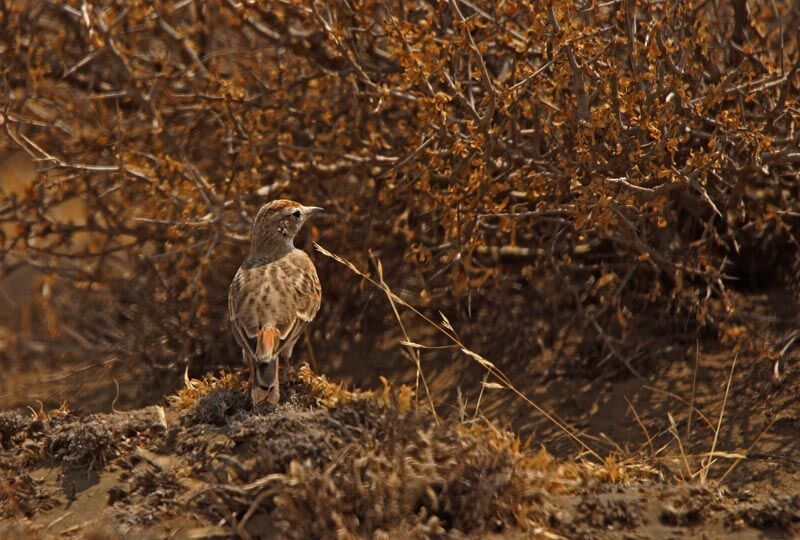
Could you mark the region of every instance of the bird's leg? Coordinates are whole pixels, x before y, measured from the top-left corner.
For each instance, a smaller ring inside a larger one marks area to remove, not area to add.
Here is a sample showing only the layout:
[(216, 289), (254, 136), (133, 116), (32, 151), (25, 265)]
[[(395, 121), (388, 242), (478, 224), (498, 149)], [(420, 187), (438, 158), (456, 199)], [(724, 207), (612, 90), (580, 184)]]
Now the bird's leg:
[(282, 358), (284, 362), (284, 371), (288, 373), (293, 373), (294, 369), (294, 365), (290, 361), (295, 343), (291, 343), (288, 347), (285, 348), (281, 354)]
[(243, 348), (242, 353), (244, 362), (247, 366), (249, 374), (248, 385), (248, 389), (251, 394), (254, 406), (261, 402), (267, 397), (264, 391), (259, 388), (256, 379), (256, 358)]
[(251, 386), (251, 393), (254, 405), (266, 400), (270, 403), (277, 404), (280, 396), (278, 371), (280, 358), (276, 357), (268, 362), (263, 362), (255, 364), (254, 371), (254, 377)]
[(279, 397), (279, 380), (278, 375), (279, 359), (276, 357), (268, 362), (256, 362), (254, 365), (254, 376), (251, 391), (254, 405), (264, 401), (274, 404), (278, 403)]
[(276, 362), (276, 366), (275, 366), (273, 383), (270, 389), (270, 394), (267, 399), (273, 404), (277, 404), (279, 400), (280, 396), (279, 381), (279, 357), (276, 357), (274, 361)]
[(243, 347), (242, 351), (243, 361), (248, 368), (249, 376), (248, 383), (249, 381), (249, 388), (252, 389), (254, 378), (254, 373), (252, 359), (248, 356), (247, 352)]

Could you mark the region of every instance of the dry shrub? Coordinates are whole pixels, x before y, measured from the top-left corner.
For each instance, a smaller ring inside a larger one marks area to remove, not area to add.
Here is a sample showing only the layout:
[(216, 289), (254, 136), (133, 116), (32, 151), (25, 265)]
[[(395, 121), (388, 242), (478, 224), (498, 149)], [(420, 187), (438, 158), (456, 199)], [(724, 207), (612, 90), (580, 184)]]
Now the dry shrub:
[[(665, 328), (704, 329), (713, 335), (735, 319), (730, 295), (738, 289), (760, 289), (796, 281), (800, 267), (798, 231), (798, 28), (800, 16), (796, 2), (638, 1), (533, 3), (525, 1), (273, 2), (268, 6), (230, 1), (163, 4), (142, 1), (0, 2), (0, 52), (3, 56), (0, 150), (22, 149), (36, 159), (41, 171), (32, 183), (0, 200), (0, 268), (5, 276), (24, 264), (42, 272), (31, 340), (6, 340), (6, 356), (100, 359), (180, 374), (186, 361), (209, 365), (235, 357), (224, 318), (226, 285), (246, 246), (249, 217), (262, 202), (281, 194), (328, 207), (330, 213), (310, 231), (324, 245), (367, 268), (371, 249), (379, 253), (396, 290), (415, 305), (444, 308), (468, 338), (499, 362), (525, 363), (543, 349), (558, 349), (571, 340), (570, 355), (585, 362), (636, 355), (639, 366), (656, 352), (641, 339)], [(362, 317), (372, 298), (325, 260), (320, 262), (326, 297), (318, 333), (346, 355), (353, 335), (387, 331)], [(68, 203), (78, 207), (77, 217), (64, 218), (57, 211)]]
[(30, 421), (17, 411), (6, 411), (0, 414), (0, 449), (4, 449), (9, 444), (13, 442), (15, 438), (24, 426), (26, 426)]
[(101, 468), (105, 465), (110, 455), (114, 453), (118, 443), (113, 430), (108, 426), (89, 420), (85, 422), (82, 420), (80, 424), (68, 423), (59, 424), (48, 437), (47, 451), (59, 462), (74, 465), (86, 465)]
[(197, 401), (206, 397), (215, 391), (222, 390), (230, 391), (239, 390), (244, 390), (245, 386), (239, 374), (235, 373), (221, 371), (218, 376), (210, 373), (203, 376), (202, 379), (190, 379), (187, 372), (184, 378), (184, 386), (178, 390), (175, 394), (167, 397), (168, 402), (175, 408), (180, 409), (195, 405)]
[(81, 415), (61, 409), (51, 411), (46, 415), (30, 415), (24, 416), (12, 411), (0, 413), (0, 424), (4, 430), (4, 441), (0, 448), (0, 464), (4, 470), (17, 472), (23, 468), (36, 465), (51, 465), (61, 468), (62, 472), (74, 469), (88, 474), (90, 469), (102, 470), (110, 461), (131, 450), (130, 438), (136, 436), (148, 436), (159, 437), (164, 429), (163, 409), (159, 415), (159, 407), (155, 406), (127, 413)]
[[(531, 452), (514, 435), (487, 422), (439, 425), (431, 414), (401, 409), (376, 395), (362, 395), (331, 405), (294, 405), (291, 401), (257, 415), (235, 411), (226, 418), (232, 444), (223, 445), (225, 455), (216, 454), (203, 436), (186, 434), (173, 436), (206, 456), (197, 462), (196, 473), (210, 482), (193, 497), (203, 502), (199, 507), (215, 518), (225, 520), (240, 536), (275, 536), (291, 538), (372, 537), (379, 534), (422, 538), (445, 534), (475, 534), (535, 531), (547, 521), (545, 494), (577, 487), (599, 472), (597, 465), (557, 464), (545, 451)], [(308, 370), (298, 382), (318, 388), (328, 384)], [(196, 424), (188, 433), (199, 434)]]

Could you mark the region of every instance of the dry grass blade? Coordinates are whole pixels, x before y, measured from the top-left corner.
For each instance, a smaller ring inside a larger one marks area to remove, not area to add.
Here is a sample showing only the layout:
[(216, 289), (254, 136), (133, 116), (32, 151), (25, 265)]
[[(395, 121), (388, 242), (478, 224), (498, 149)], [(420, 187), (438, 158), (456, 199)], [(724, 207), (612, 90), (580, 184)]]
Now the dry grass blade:
[(768, 432), (777, 420), (778, 416), (775, 416), (750, 444), (742, 457), (734, 461), (723, 474), (719, 479), (719, 483), (722, 484), (725, 480), (741, 462), (747, 458), (747, 457), (761, 440), (764, 435)]
[(649, 432), (641, 420), (640, 416), (626, 396), (625, 398), (626, 403), (633, 414), (637, 422), (645, 437), (645, 441), (644, 445), (647, 445), (650, 449), (651, 457), (656, 457), (656, 453), (653, 444), (653, 440)]
[(701, 411), (695, 407), (691, 406), (689, 401), (674, 393), (666, 390), (647, 385), (642, 388), (665, 395), (685, 405), (689, 408), (699, 417), (703, 420), (708, 428), (713, 432), (714, 426), (710, 419)]
[(687, 439), (691, 437), (693, 415), (695, 407), (696, 387), (698, 370), (700, 358), (699, 345), (699, 340), (696, 344), (695, 353), (695, 359), (692, 382), (692, 390), (688, 413), (686, 432)]
[(680, 457), (687, 474), (688, 478), (693, 478), (694, 476), (685, 450), (674, 418), (672, 414), (668, 412), (667, 415), (669, 423), (669, 427), (668, 429), (670, 433), (674, 438), (678, 445)]
[[(415, 391), (415, 395), (418, 400), (419, 393), (420, 380), (424, 388), (430, 409), (437, 423), (439, 420), (421, 364), (421, 360), (419, 347), (407, 345), (407, 348), (415, 365), (416, 374)], [(403, 322), (395, 302), (395, 298), (397, 298), (383, 279), (383, 272), (381, 260), (375, 260), (379, 278), (379, 285), (386, 295), (398, 324), (405, 338), (404, 343), (413, 343)]]
[[(458, 338), (452, 328), (446, 328), (434, 321), (406, 302), (397, 302), (409, 309), (416, 315), (438, 330), (460, 348), (463, 353), (477, 362), (500, 382), (494, 383), (510, 390), (553, 424), (588, 454), (600, 462), (603, 460), (598, 453), (582, 440), (580, 436), (564, 422), (560, 420), (552, 413), (546, 410), (531, 400), (515, 387), (505, 374), (492, 363), (479, 354), (466, 347)], [(400, 316), (395, 305), (395, 300), (400, 300), (389, 288), (383, 279), (379, 282), (375, 281), (365, 273), (361, 271), (352, 263), (334, 254), (315, 243), (316, 249), (321, 253), (333, 259), (349, 268), (357, 275), (384, 291), (391, 303), (395, 316), (402, 326)], [(412, 342), (403, 328), (406, 338), (406, 342)], [(382, 269), (382, 265), (377, 267)]]
[(718, 420), (714, 432), (714, 436), (710, 451), (709, 456), (705, 461), (700, 472), (700, 479), (701, 483), (705, 483), (710, 469), (714, 462), (713, 457), (715, 453), (720, 431), (721, 429), (725, 410), (735, 368), (738, 357), (738, 352), (732, 362), (729, 376), (727, 380), (723, 401), (721, 406)]

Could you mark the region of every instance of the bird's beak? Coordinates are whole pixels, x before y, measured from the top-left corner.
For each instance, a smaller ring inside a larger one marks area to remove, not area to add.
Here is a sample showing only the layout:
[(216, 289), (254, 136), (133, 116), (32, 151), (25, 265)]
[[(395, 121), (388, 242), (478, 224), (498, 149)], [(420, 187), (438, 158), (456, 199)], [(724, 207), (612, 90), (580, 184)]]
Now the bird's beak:
[(317, 213), (324, 212), (324, 209), (320, 207), (313, 207), (305, 206), (307, 207), (303, 207), (306, 214), (306, 215), (310, 216), (313, 215)]

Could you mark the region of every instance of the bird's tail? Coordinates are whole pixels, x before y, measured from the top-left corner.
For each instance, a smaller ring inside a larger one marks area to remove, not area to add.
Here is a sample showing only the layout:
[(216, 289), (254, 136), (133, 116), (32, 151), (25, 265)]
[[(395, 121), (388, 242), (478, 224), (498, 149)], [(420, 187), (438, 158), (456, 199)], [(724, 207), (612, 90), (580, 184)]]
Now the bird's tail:
[(279, 398), (278, 364), (279, 360), (277, 353), (280, 339), (280, 332), (275, 328), (262, 328), (257, 337), (257, 342), (255, 364), (253, 368), (252, 395), (254, 404), (267, 400), (272, 403), (277, 403)]

